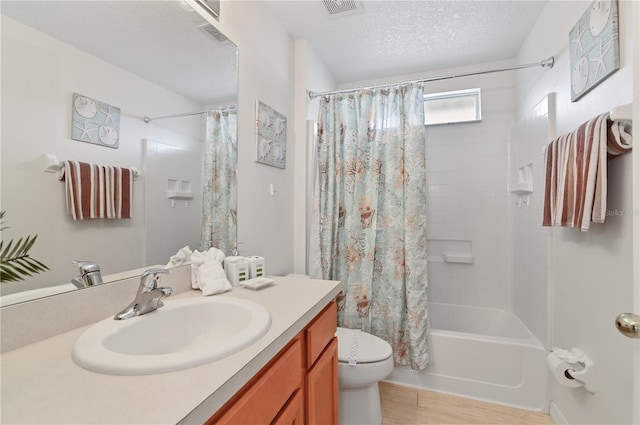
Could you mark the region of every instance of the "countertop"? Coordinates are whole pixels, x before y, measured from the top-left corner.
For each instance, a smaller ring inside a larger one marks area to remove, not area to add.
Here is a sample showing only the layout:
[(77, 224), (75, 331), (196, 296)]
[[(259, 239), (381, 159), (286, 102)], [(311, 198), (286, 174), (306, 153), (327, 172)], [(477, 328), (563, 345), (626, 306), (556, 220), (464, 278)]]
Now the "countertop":
[[(117, 376), (94, 373), (81, 368), (74, 363), (71, 357), (72, 348), (76, 340), (90, 325), (37, 342), (3, 354), (1, 358), (1, 423), (89, 424), (93, 423), (114, 424), (149, 424), (202, 423), (212, 415), (323, 309), (340, 292), (341, 284), (336, 281), (313, 280), (293, 277), (272, 277), (276, 280), (273, 286), (256, 291), (240, 288), (215, 296), (245, 298), (262, 304), (271, 314), (272, 323), (268, 332), (252, 345), (229, 357), (194, 368), (162, 374), (141, 376)], [(201, 292), (190, 290), (171, 298), (202, 297)]]

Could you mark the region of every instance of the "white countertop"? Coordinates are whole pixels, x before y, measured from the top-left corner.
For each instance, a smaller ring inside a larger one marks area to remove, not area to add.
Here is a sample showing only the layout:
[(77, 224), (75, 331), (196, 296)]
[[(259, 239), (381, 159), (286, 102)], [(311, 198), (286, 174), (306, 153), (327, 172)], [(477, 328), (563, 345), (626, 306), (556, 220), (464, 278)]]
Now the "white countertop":
[[(273, 286), (257, 291), (241, 288), (217, 296), (246, 298), (262, 304), (271, 314), (272, 324), (267, 334), (250, 346), (232, 356), (194, 368), (162, 374), (141, 376), (118, 376), (98, 374), (79, 368), (71, 358), (71, 350), (76, 340), (88, 326), (64, 333), (6, 353), (1, 356), (1, 423), (92, 424), (151, 424), (202, 423), (215, 412), (336, 296), (341, 288), (340, 282), (277, 277)], [(202, 297), (200, 291), (188, 291), (173, 298)]]

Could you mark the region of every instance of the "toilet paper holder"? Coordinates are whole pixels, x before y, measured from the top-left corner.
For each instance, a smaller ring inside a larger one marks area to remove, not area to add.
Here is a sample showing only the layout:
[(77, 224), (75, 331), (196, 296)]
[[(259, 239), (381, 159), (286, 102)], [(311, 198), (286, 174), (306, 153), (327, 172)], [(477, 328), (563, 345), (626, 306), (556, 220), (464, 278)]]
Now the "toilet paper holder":
[(550, 355), (554, 355), (561, 361), (566, 362), (567, 366), (564, 372), (564, 376), (569, 380), (574, 381), (578, 383), (591, 393), (595, 393), (594, 382), (595, 379), (594, 364), (580, 349), (576, 348), (569, 350), (554, 348)]

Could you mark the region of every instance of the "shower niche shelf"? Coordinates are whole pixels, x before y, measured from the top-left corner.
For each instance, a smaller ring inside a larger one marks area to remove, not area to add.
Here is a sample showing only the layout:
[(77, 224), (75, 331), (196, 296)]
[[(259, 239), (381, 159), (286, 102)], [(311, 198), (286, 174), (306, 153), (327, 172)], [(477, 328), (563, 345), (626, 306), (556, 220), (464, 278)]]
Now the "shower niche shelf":
[(430, 254), (427, 259), (429, 262), (461, 264), (473, 264), (474, 258), (471, 240), (441, 239), (427, 239), (427, 249)]

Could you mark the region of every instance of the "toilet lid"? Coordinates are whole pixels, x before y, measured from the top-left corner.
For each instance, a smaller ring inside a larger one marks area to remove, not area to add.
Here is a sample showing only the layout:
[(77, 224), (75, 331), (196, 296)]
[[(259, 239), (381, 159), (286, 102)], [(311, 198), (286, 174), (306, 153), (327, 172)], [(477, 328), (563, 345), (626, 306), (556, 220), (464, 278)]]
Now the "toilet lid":
[(355, 357), (357, 363), (371, 363), (385, 360), (392, 355), (392, 348), (387, 342), (380, 338), (365, 332), (338, 327), (336, 333), (338, 340), (338, 356), (339, 362), (348, 363), (352, 349), (352, 342), (355, 334), (359, 332), (358, 341), (358, 348)]

